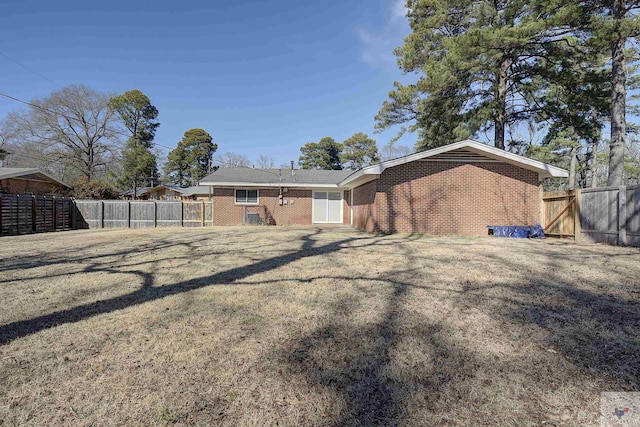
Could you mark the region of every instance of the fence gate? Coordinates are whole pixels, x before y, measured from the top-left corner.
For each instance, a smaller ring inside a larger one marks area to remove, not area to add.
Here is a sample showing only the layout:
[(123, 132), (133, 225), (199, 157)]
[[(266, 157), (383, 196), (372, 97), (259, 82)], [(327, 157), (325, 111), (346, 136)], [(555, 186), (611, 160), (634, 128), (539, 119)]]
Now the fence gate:
[[(579, 228), (579, 211), (580, 197), (578, 191), (572, 191), (567, 191), (545, 192), (542, 199), (542, 216), (541, 220), (545, 235), (556, 237), (576, 237), (576, 228)], [(578, 221), (575, 220), (578, 216)]]

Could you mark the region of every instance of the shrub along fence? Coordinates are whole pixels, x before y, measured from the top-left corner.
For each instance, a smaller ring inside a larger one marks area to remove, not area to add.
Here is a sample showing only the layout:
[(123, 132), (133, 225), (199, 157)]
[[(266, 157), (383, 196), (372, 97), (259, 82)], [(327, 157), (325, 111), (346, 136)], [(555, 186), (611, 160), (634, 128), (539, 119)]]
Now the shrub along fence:
[(609, 187), (549, 193), (544, 193), (542, 208), (542, 221), (545, 229), (545, 233), (551, 236), (573, 237), (577, 240), (593, 242), (600, 242), (615, 245), (624, 245), (640, 247), (640, 184), (631, 186)]
[(0, 194), (0, 235), (15, 235), (42, 232), (69, 230), (73, 228), (74, 214), (73, 200), (69, 198), (63, 198), (44, 196)]
[(178, 227), (201, 227), (213, 225), (213, 202), (197, 201), (125, 201), (103, 200), (76, 200), (75, 228), (83, 229), (90, 228), (140, 228), (177, 226)]

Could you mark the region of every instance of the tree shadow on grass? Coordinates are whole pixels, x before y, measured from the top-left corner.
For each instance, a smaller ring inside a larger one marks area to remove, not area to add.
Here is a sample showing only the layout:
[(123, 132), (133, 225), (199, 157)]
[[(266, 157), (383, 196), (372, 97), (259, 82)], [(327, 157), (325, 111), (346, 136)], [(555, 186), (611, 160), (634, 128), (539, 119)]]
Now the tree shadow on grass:
[[(302, 245), (298, 250), (282, 255), (261, 260), (248, 265), (231, 269), (200, 278), (183, 281), (167, 286), (154, 286), (154, 274), (142, 270), (126, 271), (126, 273), (138, 275), (142, 282), (142, 286), (131, 293), (66, 309), (29, 319), (17, 321), (0, 326), (0, 345), (8, 343), (16, 339), (30, 335), (59, 325), (78, 322), (94, 316), (113, 312), (178, 294), (210, 286), (222, 284), (232, 284), (249, 276), (270, 271), (307, 257), (318, 256), (342, 250), (359, 237), (350, 237), (315, 247), (316, 240), (313, 238), (323, 231), (317, 228), (314, 232), (302, 236)], [(98, 271), (110, 273), (123, 273), (123, 271), (106, 267), (89, 266), (87, 271)], [(376, 243), (372, 239), (371, 244)]]
[[(328, 419), (324, 419), (327, 425), (344, 426), (356, 425), (360, 426), (379, 425), (392, 426), (405, 424), (409, 415), (417, 409), (408, 402), (419, 393), (420, 410), (430, 411), (438, 419), (444, 422), (450, 414), (445, 414), (448, 399), (465, 394), (459, 390), (464, 382), (474, 377), (481, 363), (472, 352), (457, 343), (448, 327), (440, 322), (406, 312), (405, 307), (408, 289), (413, 288), (414, 270), (399, 270), (390, 272), (383, 277), (345, 277), (323, 276), (318, 278), (334, 278), (342, 281), (357, 280), (373, 281), (382, 288), (390, 290), (380, 317), (374, 322), (363, 321), (354, 314), (364, 304), (352, 295), (346, 296), (337, 301), (321, 326), (310, 333), (298, 338), (290, 345), (276, 351), (276, 359), (285, 362), (289, 374), (301, 378), (313, 389), (320, 387), (340, 399), (346, 405)], [(407, 264), (412, 266), (416, 254), (402, 245), (396, 245), (393, 250), (402, 250)], [(403, 365), (402, 360), (413, 358), (402, 353), (414, 351), (420, 353), (418, 365)]]
[[(539, 270), (516, 263), (508, 257), (495, 255), (490, 256), (494, 261), (517, 271), (524, 272), (524, 279), (488, 284), (467, 284), (456, 297), (456, 303), (478, 308), (518, 324), (533, 325), (541, 332), (549, 349), (560, 352), (576, 366), (610, 381), (626, 391), (640, 390), (640, 305), (638, 298), (640, 280), (630, 271), (615, 271), (615, 266), (605, 264), (601, 267), (602, 273), (610, 272), (612, 277), (617, 277), (626, 283), (602, 283), (587, 276), (581, 276), (579, 267), (570, 279), (562, 274), (567, 265), (575, 265), (593, 253), (589, 248), (582, 253), (555, 254), (543, 256), (543, 265), (538, 265)], [(508, 298), (501, 298), (497, 295), (508, 295)], [(561, 265), (560, 260), (568, 261)]]

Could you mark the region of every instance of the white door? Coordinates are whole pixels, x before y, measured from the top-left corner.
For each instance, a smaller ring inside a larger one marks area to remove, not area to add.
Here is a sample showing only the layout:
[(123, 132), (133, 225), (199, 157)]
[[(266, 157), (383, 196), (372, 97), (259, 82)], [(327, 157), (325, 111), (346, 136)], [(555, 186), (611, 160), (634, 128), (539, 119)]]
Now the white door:
[(342, 223), (342, 195), (340, 191), (336, 192), (330, 191), (313, 191), (313, 223)]

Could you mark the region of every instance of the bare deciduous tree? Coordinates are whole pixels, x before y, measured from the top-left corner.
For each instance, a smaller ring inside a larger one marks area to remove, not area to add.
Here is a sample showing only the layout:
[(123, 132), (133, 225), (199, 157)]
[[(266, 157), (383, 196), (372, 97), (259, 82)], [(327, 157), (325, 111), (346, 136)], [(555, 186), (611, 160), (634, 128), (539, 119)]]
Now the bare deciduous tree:
[(25, 163), (56, 172), (61, 178), (70, 180), (80, 177), (90, 180), (97, 176), (103, 175), (110, 164), (116, 160), (119, 140), (113, 111), (108, 107), (109, 96), (102, 94), (82, 85), (72, 85), (55, 92), (45, 98), (33, 100), (29, 109), (10, 113), (4, 121), (2, 128), (7, 131), (3, 137), (12, 139), (7, 144), (15, 157), (21, 163)]
[(213, 158), (213, 162), (214, 166), (221, 167), (251, 167), (251, 163), (248, 158), (244, 155), (236, 153), (230, 152), (226, 152), (222, 154)]
[(262, 154), (261, 154), (258, 159), (255, 165), (259, 168), (266, 169), (270, 169), (275, 167), (275, 161), (273, 157)]

